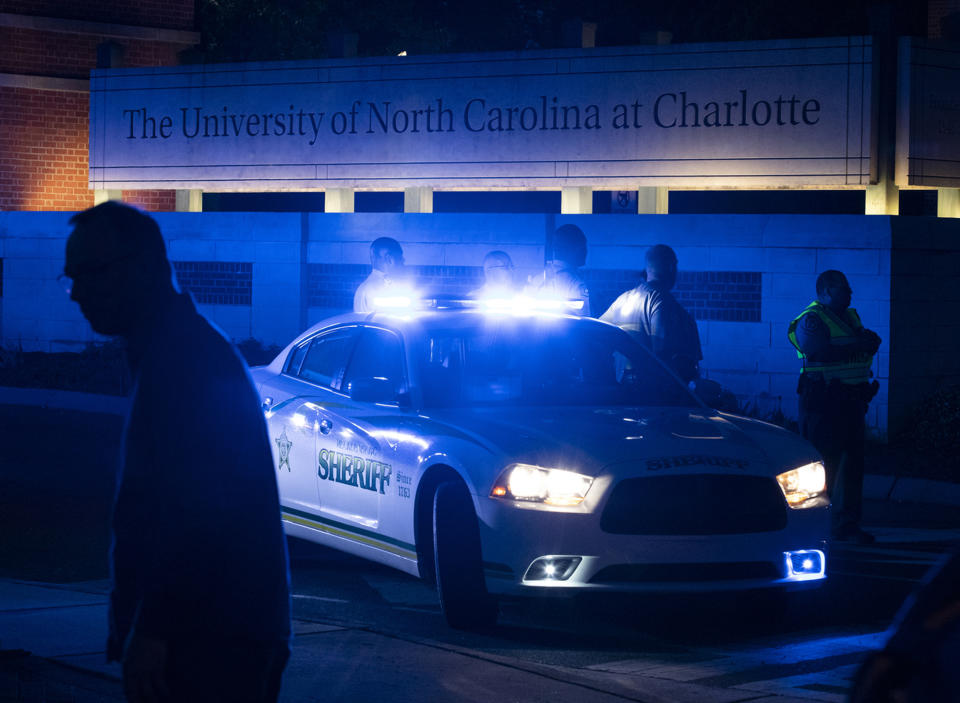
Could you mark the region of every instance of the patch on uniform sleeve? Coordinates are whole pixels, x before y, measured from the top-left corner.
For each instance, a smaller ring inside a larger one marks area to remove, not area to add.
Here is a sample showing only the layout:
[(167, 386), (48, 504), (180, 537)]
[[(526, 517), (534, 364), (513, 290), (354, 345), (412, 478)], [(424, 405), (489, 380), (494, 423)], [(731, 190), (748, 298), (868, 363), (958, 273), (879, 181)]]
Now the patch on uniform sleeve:
[(801, 318), (800, 325), (805, 332), (814, 333), (821, 331), (824, 327), (824, 324), (818, 315), (814, 313), (808, 313)]

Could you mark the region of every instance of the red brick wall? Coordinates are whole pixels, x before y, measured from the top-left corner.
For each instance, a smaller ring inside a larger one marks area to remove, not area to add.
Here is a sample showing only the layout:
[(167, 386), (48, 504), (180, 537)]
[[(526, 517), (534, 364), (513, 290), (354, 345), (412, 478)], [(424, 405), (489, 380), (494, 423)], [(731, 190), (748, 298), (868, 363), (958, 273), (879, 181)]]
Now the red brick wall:
[(194, 0), (0, 0), (0, 12), (25, 15), (51, 17), (173, 29), (194, 30)]
[(0, 88), (0, 165), (0, 209), (31, 210), (74, 210), (93, 205), (93, 192), (88, 189), (88, 125), (89, 97), (87, 93), (13, 88)]
[(122, 193), (122, 200), (127, 203), (148, 211), (158, 212), (163, 211), (175, 211), (175, 191), (167, 190), (129, 191), (124, 190)]
[[(0, 72), (65, 77), (88, 78), (90, 70), (96, 66), (98, 44), (111, 39), (103, 36), (59, 33), (4, 27), (0, 27)], [(112, 40), (124, 46), (122, 66), (168, 66), (177, 64), (177, 52), (187, 47), (160, 42), (136, 40)]]
[[(93, 191), (88, 189), (88, 139), (89, 99), (87, 93), (0, 87), (0, 209), (37, 210), (79, 210), (93, 205)], [(121, 66), (176, 66), (178, 51), (188, 47), (171, 43), (0, 26), (0, 73), (53, 77), (88, 79), (90, 70), (96, 66), (98, 43), (112, 40), (124, 47)], [(0, 0), (0, 11), (17, 14), (185, 30), (193, 30), (194, 0), (83, 0)], [(149, 211), (175, 210), (174, 191), (123, 191), (124, 199)]]
[[(0, 132), (0, 210), (79, 210), (93, 205), (93, 191), (88, 189), (88, 129), (89, 97), (87, 93), (13, 88), (0, 88), (0, 122), (4, 127)], [(125, 201), (149, 211), (173, 211), (175, 207), (175, 192), (168, 190), (123, 191), (122, 196)]]

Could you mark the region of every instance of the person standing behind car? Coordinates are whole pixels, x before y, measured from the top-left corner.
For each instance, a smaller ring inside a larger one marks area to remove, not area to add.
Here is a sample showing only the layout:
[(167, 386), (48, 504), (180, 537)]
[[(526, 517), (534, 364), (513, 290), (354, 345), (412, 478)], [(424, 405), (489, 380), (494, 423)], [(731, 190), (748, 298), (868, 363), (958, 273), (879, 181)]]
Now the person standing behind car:
[(133, 703), (176, 702), (264, 703), (277, 701), (282, 673), (289, 656), (290, 618), (288, 561), (282, 525), (273, 458), (264, 418), (246, 364), (226, 338), (197, 312), (190, 295), (176, 292), (160, 229), (149, 215), (112, 200), (72, 216), (62, 282), (96, 333), (124, 338), (134, 383), (113, 507), (108, 660), (121, 661), (126, 698)]
[(685, 384), (699, 377), (699, 361), (703, 358), (697, 325), (693, 317), (676, 299), (670, 292), (676, 283), (678, 268), (677, 256), (672, 248), (664, 244), (657, 244), (648, 249), (645, 256), (646, 279), (633, 289), (620, 295), (600, 319), (623, 328), (648, 348), (678, 375)]
[(375, 309), (374, 301), (377, 297), (382, 296), (392, 287), (397, 287), (398, 282), (402, 280), (405, 272), (405, 265), (403, 253), (401, 246), (395, 239), (388, 237), (380, 237), (372, 242), (370, 248), (370, 256), (372, 271), (356, 290), (354, 298), (354, 312), (369, 312)]
[(585, 264), (587, 252), (587, 242), (583, 231), (575, 225), (567, 224), (560, 227), (555, 231), (552, 244), (553, 258), (547, 262), (542, 273), (530, 277), (523, 293), (533, 298), (568, 302), (580, 305), (576, 308), (568, 310), (572, 314), (590, 317), (591, 313), (589, 291), (579, 270)]
[(816, 282), (817, 299), (808, 305), (789, 325), (788, 337), (803, 365), (798, 385), (800, 433), (813, 444), (824, 458), (828, 488), (835, 499), (833, 538), (867, 544), (874, 542), (874, 537), (860, 528), (864, 468), (865, 413), (879, 386), (877, 381), (870, 381), (872, 360), (881, 343), (880, 336), (864, 327), (856, 311), (850, 307), (852, 291), (845, 275), (838, 270), (828, 270), (820, 274)]
[(494, 250), (487, 253), (483, 260), (482, 267), (484, 275), (484, 282), (482, 286), (468, 293), (468, 298), (475, 300), (494, 298), (508, 298), (516, 294), (516, 284), (513, 277), (514, 273), (514, 267), (511, 257), (506, 252), (499, 250)]

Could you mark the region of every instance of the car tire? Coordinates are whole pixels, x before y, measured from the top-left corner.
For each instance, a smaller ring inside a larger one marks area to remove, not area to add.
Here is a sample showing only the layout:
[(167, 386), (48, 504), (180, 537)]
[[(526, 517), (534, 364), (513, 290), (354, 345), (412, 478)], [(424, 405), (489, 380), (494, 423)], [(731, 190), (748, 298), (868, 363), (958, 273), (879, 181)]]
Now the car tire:
[(497, 608), (495, 600), (486, 590), (483, 572), (478, 522), (471, 498), (465, 485), (457, 480), (439, 484), (434, 497), (433, 518), (434, 557), (437, 588), (442, 611), (448, 624), (455, 629), (475, 630), (491, 626), (496, 622)]

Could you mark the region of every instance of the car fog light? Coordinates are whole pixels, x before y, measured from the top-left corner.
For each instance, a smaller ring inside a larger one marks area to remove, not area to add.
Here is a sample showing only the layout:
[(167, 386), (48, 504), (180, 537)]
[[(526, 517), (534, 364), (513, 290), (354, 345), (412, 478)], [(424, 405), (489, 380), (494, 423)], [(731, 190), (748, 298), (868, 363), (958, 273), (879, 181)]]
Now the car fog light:
[(536, 559), (528, 568), (524, 577), (525, 581), (564, 581), (570, 578), (582, 560), (581, 557), (561, 556), (549, 556)]
[(794, 580), (816, 579), (825, 577), (825, 554), (819, 550), (799, 550), (784, 553), (786, 565), (787, 578)]

